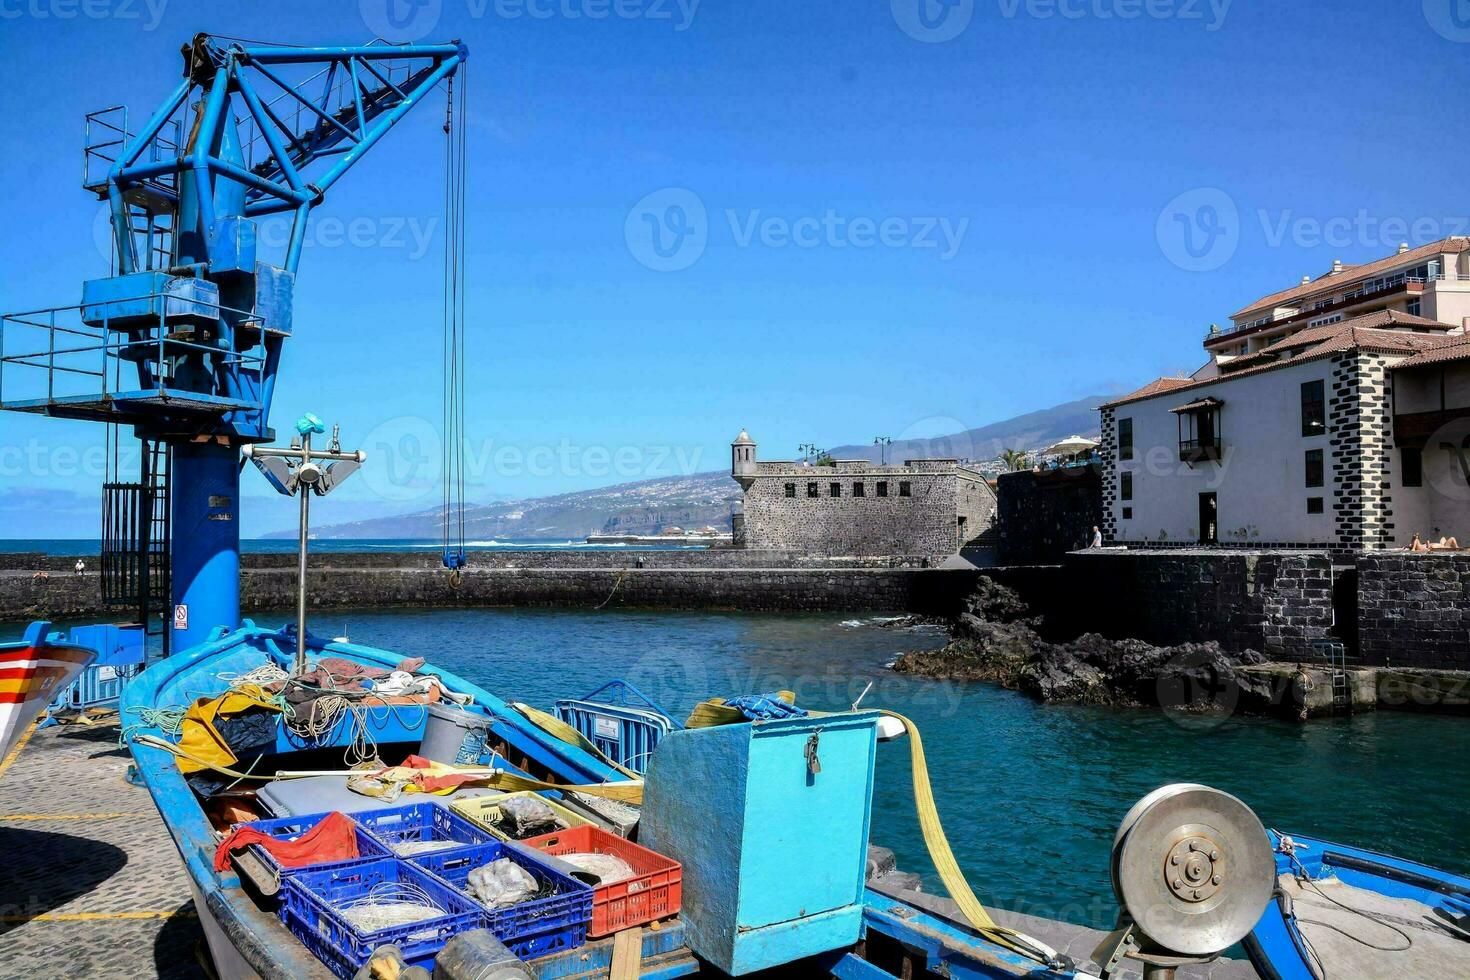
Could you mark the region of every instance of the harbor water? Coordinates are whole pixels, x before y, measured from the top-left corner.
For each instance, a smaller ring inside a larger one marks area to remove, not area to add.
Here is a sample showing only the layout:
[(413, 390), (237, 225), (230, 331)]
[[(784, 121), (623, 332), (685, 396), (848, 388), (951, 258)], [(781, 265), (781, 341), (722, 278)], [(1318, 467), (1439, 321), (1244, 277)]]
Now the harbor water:
[[(1042, 706), (1015, 691), (900, 676), (887, 666), (903, 650), (936, 647), (947, 639), (939, 628), (896, 626), (893, 617), (846, 618), (832, 615), (486, 609), (459, 611), (375, 610), (318, 617), (315, 630), (350, 633), (352, 640), (427, 658), (506, 696), (547, 707), (559, 697), (581, 696), (615, 676), (631, 681), (680, 720), (697, 699), (789, 688), (806, 707), (846, 708), (873, 682), (863, 706), (891, 708), (919, 724), (945, 828), (966, 875), (985, 901), (1018, 911), (1110, 929), (1114, 912), (1107, 868), (1113, 833), (1130, 804), (1167, 781), (1199, 781), (1235, 793), (1255, 808), (1265, 825), (1412, 857), (1458, 872), (1470, 872), (1470, 843), (1461, 832), (1470, 792), (1461, 776), (1462, 760), (1470, 755), (1470, 719), (1384, 712), (1299, 725), (1260, 719), (1172, 718), (1158, 711)], [(907, 741), (880, 745), (872, 839), (896, 850), (901, 868), (925, 874), (927, 891), (939, 891), (914, 816)]]
[[(1107, 868), (1114, 829), (1132, 802), (1161, 783), (1200, 781), (1239, 795), (1272, 827), (1419, 859), (1458, 873), (1470, 872), (1470, 844), (1461, 831), (1470, 793), (1460, 773), (1470, 749), (1470, 719), (1386, 712), (1299, 725), (1256, 718), (1173, 718), (1159, 711), (1043, 706), (1013, 691), (897, 675), (887, 667), (901, 651), (942, 646), (944, 630), (883, 616), (510, 609), (442, 611), (376, 609), (316, 615), (312, 630), (432, 660), (508, 698), (547, 707), (559, 697), (584, 695), (611, 678), (629, 679), (681, 721), (694, 702), (708, 696), (790, 689), (806, 707), (846, 708), (872, 683), (863, 706), (895, 709), (920, 725), (945, 829), (966, 874), (985, 902), (1022, 912), (1109, 929), (1114, 913)], [(879, 746), (872, 839), (895, 850), (901, 869), (923, 873), (928, 891), (940, 891), (915, 821), (907, 741)], [(0, 640), (20, 635), (21, 625), (0, 625)], [(272, 626), (288, 617), (266, 615), (258, 620)]]

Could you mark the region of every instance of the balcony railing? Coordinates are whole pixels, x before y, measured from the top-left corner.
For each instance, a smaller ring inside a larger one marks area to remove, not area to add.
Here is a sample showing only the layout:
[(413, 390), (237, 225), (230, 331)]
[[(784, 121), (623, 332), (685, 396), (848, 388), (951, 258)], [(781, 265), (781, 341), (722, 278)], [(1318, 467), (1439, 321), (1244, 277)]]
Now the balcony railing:
[(1307, 308), (1299, 308), (1295, 312), (1283, 317), (1237, 325), (1210, 331), (1205, 338), (1205, 342), (1209, 343), (1223, 338), (1266, 330), (1336, 310), (1353, 303), (1390, 294), (1406, 287), (1416, 287), (1420, 291), (1428, 282), (1453, 281), (1470, 281), (1470, 273), (1440, 272), (1425, 276), (1394, 276), (1365, 283), (1345, 293), (1341, 298)]
[(1218, 440), (1182, 439), (1180, 443), (1180, 461), (1188, 463), (1195, 463), (1209, 461), (1219, 462), (1222, 455), (1222, 450)]

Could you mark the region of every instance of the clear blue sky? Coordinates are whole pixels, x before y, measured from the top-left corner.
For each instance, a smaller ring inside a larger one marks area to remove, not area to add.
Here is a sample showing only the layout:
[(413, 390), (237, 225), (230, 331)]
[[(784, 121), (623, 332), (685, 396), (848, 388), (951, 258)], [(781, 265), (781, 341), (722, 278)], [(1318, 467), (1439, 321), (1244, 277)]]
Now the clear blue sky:
[[(198, 30), (286, 42), (359, 43), (397, 2), (397, 30), (470, 45), (469, 436), (477, 462), (472, 498), (530, 496), (727, 463), (728, 441), (746, 425), (770, 458), (794, 456), (799, 443), (831, 444), (968, 427), (1199, 366), (1203, 331), (1255, 296), (1321, 272), (1338, 256), (1351, 263), (1467, 228), (1465, 105), (1456, 96), (1470, 53), (1470, 23), (1453, 18), (1453, 0), (1385, 4), (1378, 0), (927, 0), (462, 0), (206, 3), (166, 0), (0, 0), (0, 113), (7, 137), (0, 165), (8, 232), (0, 241), (0, 305), (10, 311), (78, 302), (81, 279), (106, 273), (96, 242), (98, 205), (78, 188), (83, 113), (116, 102), (147, 114), (178, 78), (180, 45)], [(305, 409), (342, 424), (347, 443), (395, 455), (438, 413), (442, 109), (424, 105), (335, 190), (313, 220), (338, 222), (310, 240), (296, 293), (296, 323), (272, 416), (278, 430)], [(95, 535), (97, 474), (74, 460), (101, 444), (101, 427), (7, 415), (0, 419), (0, 536)], [(322, 509), (335, 517), (433, 506), (432, 466), (412, 485), (360, 479)], [(292, 524), (291, 514), (248, 473), (247, 534)]]

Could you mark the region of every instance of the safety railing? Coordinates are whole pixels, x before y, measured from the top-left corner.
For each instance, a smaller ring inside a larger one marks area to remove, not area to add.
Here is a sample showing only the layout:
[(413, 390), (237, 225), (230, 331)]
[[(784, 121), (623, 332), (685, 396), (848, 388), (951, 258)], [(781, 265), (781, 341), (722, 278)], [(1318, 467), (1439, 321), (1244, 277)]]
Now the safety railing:
[[(98, 193), (105, 191), (109, 173), (135, 134), (128, 129), (128, 108), (122, 104), (87, 113), (84, 142), (83, 187)], [(182, 148), (180, 120), (171, 120), (149, 144), (139, 158), (139, 163), (155, 163), (179, 158)], [(170, 171), (144, 179), (143, 184), (172, 195), (177, 193), (176, 173)]]
[[(81, 304), (7, 314), (0, 318), (0, 409), (28, 408), (70, 402), (85, 405), (94, 402), (100, 412), (116, 394), (183, 398), (201, 394), (227, 408), (259, 410), (259, 402), (242, 399), (239, 393), (217, 390), (221, 381), (234, 371), (264, 371), (266, 364), (265, 331), (256, 315), (193, 297), (183, 301), (196, 318), (224, 320), (253, 338), (246, 349), (225, 351), (213, 342), (204, 343), (180, 333), (176, 319), (181, 297), (163, 292), (135, 298), (158, 310), (153, 322), (139, 325), (137, 317), (128, 317), (126, 327), (115, 327), (111, 316), (96, 326), (83, 321)], [(209, 391), (174, 386), (175, 370), (187, 359), (205, 364), (216, 385)], [(143, 383), (138, 364), (147, 364), (152, 383)]]

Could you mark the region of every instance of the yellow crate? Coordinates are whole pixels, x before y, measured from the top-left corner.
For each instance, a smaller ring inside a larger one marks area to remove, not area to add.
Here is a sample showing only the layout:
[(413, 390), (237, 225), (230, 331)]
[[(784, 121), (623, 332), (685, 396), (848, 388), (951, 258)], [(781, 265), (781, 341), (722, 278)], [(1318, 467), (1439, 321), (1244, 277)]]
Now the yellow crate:
[(513, 840), (494, 825), (500, 818), (500, 804), (511, 798), (536, 796), (546, 803), (561, 820), (566, 823), (568, 829), (588, 825), (597, 826), (596, 822), (580, 815), (552, 800), (548, 799), (533, 791), (522, 791), (494, 796), (478, 797), (452, 802), (451, 809), (502, 841)]

